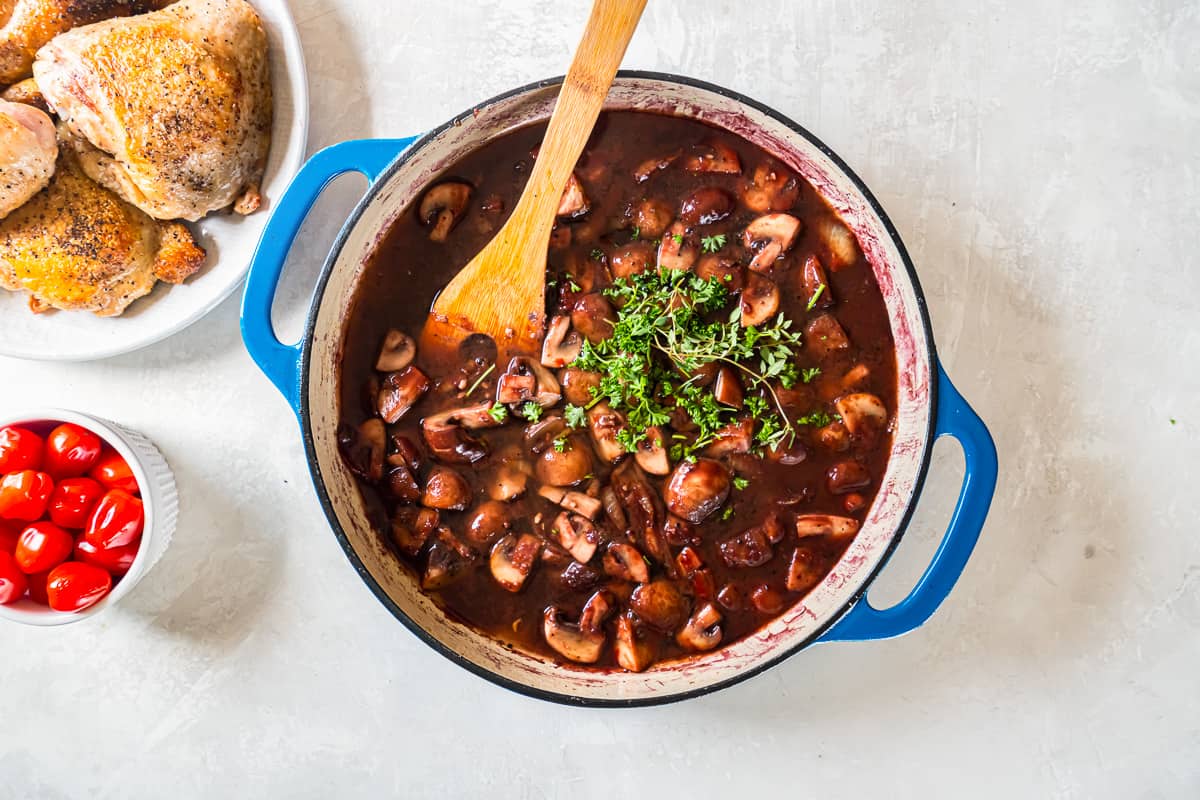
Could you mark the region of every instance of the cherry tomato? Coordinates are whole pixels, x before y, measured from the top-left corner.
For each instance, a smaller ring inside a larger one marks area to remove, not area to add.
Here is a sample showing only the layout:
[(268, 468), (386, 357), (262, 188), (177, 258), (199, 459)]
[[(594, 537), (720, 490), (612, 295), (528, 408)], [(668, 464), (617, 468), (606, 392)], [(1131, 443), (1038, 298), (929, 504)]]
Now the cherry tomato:
[(45, 453), (45, 471), (52, 475), (56, 480), (68, 477), (82, 476), (97, 463), (103, 447), (103, 442), (96, 434), (80, 426), (69, 423), (63, 423), (51, 431), (46, 440)]
[(87, 474), (108, 489), (120, 489), (132, 494), (138, 494), (139, 490), (136, 480), (128, 464), (116, 451), (106, 447), (97, 461)]
[(51, 521), (64, 528), (81, 529), (85, 527), (96, 504), (106, 491), (96, 480), (85, 477), (65, 478), (57, 484), (49, 500), (47, 512)]
[(33, 521), (42, 517), (54, 487), (53, 480), (47, 473), (30, 470), (7, 473), (0, 481), (0, 518)]
[(100, 548), (111, 548), (126, 545), (140, 537), (144, 523), (143, 505), (141, 500), (120, 489), (113, 489), (105, 494), (96, 505), (84, 531), (83, 538)]
[(105, 570), (94, 565), (71, 561), (59, 565), (50, 572), (45, 585), (50, 608), (60, 611), (79, 611), (96, 603), (108, 593), (112, 585), (112, 576)]
[(116, 578), (128, 572), (140, 548), (140, 539), (134, 541), (127, 545), (110, 548), (100, 548), (81, 537), (76, 542), (74, 553), (74, 559), (79, 562), (90, 564), (103, 568)]
[(25, 528), (24, 523), (17, 521), (13, 521), (0, 519), (0, 552), (4, 552), (9, 554), (13, 554), (15, 550), (17, 541), (21, 532)]
[(24, 529), (19, 537), (14, 555), (23, 572), (30, 574), (50, 570), (70, 557), (74, 544), (74, 537), (51, 521), (38, 521), (31, 524)]
[(47, 589), (47, 579), (50, 571), (26, 575), (30, 599), (39, 604), (44, 605), (48, 605)]
[(0, 427), (0, 473), (40, 469), (43, 457), (43, 441), (41, 437), (29, 430), (15, 426)]
[(14, 602), (25, 594), (27, 586), (27, 578), (20, 569), (13, 556), (7, 552), (0, 552), (0, 604), (8, 604)]

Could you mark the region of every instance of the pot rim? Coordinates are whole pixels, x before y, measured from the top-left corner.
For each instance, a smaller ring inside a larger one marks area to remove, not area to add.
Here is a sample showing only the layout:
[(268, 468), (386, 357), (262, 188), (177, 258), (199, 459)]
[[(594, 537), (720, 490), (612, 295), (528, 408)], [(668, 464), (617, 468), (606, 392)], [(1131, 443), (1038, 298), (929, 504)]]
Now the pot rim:
[[(802, 641), (723, 681), (675, 693), (639, 698), (585, 698), (535, 687), (511, 679), (479, 665), (442, 643), (403, 611), (372, 576), (353, 547), (339, 521), (319, 464), (313, 432), (308, 385), (317, 318), (332, 271), (350, 234), (387, 182), (420, 148), (446, 130), (474, 117), (478, 110), (514, 96), (561, 84), (566, 77), (561, 75), (532, 82), (487, 98), (425, 133), (405, 149), (379, 174), (343, 224), (329, 251), (314, 289), (303, 334), (299, 368), (299, 419), (309, 471), (324, 514), (340, 546), (357, 573), (381, 604), (411, 632), (443, 657), (487, 681), (521, 695), (569, 706), (599, 708), (625, 708), (659, 706), (701, 696), (741, 683), (773, 667), (816, 642), (857, 603), (862, 600), (891, 557), (907, 529), (926, 480), (933, 449), (938, 408), (938, 381), (929, 381), (929, 412), (922, 456), (913, 487), (893, 535), (878, 563), (840, 609)], [(701, 80), (673, 73), (639, 70), (618, 70), (616, 78), (641, 79), (676, 84), (721, 95), (769, 116), (816, 147), (842, 171), (866, 200), (896, 248), (911, 283), (928, 347), (929, 366), (933, 374), (938, 360), (927, 303), (914, 266), (900, 235), (883, 207), (856, 172), (818, 137), (784, 114), (741, 93)]]

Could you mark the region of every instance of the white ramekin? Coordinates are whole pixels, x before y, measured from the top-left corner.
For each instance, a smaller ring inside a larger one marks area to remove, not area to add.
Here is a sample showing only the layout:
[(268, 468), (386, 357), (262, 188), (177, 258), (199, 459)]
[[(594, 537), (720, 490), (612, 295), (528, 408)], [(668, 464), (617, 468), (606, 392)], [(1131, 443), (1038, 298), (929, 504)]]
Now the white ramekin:
[(178, 515), (178, 497), (173, 474), (155, 445), (142, 435), (112, 422), (70, 410), (52, 408), (36, 410), (13, 417), (0, 417), (0, 427), (11, 425), (33, 425), (64, 422), (77, 424), (94, 432), (117, 451), (128, 463), (139, 487), (145, 516), (141, 545), (130, 569), (104, 598), (89, 608), (76, 612), (58, 612), (36, 603), (27, 597), (8, 605), (0, 604), (0, 618), (31, 625), (50, 626), (67, 624), (91, 617), (112, 606), (125, 596), (159, 559), (167, 548), (176, 527)]

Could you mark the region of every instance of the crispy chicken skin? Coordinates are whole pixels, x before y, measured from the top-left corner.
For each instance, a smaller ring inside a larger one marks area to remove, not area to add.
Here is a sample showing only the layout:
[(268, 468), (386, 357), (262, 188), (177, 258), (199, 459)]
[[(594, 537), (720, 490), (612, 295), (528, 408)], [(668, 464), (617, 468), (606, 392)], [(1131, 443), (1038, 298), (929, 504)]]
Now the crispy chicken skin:
[(181, 282), (202, 266), (205, 254), (182, 223), (156, 221), (85, 176), (70, 150), (63, 150), (49, 186), (0, 222), (0, 287), (30, 292), (30, 307), (36, 311), (51, 307), (66, 310), (90, 310), (99, 316), (117, 316), (133, 301), (149, 292), (157, 279), (175, 283)]
[(0, 100), (0, 218), (6, 216), (44, 188), (49, 183), (58, 153), (54, 125), (45, 113), (32, 106)]
[(76, 27), (119, 16), (139, 13), (164, 7), (171, 0), (0, 0), (0, 84), (13, 83), (29, 76), (36, 51), (57, 35)]
[(182, 0), (160, 11), (133, 17), (113, 19), (63, 33), (39, 51), (32, 71), (47, 102), (73, 134), (64, 145), (73, 148), (86, 174), (155, 218), (197, 220), (209, 212), (232, 206), (238, 213), (249, 213), (259, 207), (258, 189), (266, 163), (272, 114), (266, 35), (258, 15), (245, 0)]

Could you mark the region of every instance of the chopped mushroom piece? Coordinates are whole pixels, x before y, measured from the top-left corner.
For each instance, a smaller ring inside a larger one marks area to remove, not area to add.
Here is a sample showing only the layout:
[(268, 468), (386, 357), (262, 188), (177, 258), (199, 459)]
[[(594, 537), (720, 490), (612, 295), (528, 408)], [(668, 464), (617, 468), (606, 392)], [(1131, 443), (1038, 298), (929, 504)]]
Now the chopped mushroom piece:
[(644, 198), (632, 210), (632, 222), (637, 228), (642, 238), (653, 239), (660, 237), (671, 222), (673, 217), (670, 205), (661, 199), (651, 198)]
[(776, 261), (792, 247), (801, 229), (801, 221), (792, 215), (780, 213), (771, 213), (757, 218), (746, 228), (743, 237), (745, 246), (757, 251), (749, 266), (752, 271), (767, 272)]
[(581, 612), (579, 624), (581, 630), (590, 632), (603, 631), (603, 625), (612, 612), (615, 600), (610, 592), (602, 590), (594, 593), (585, 604)]
[(439, 465), (433, 468), (427, 480), (425, 489), (421, 499), (422, 504), (428, 507), (444, 510), (464, 510), (471, 499), (470, 485), (463, 476), (451, 468)]
[(515, 500), (526, 492), (528, 474), (519, 467), (512, 465), (504, 465), (498, 470), (494, 479), (488, 488), (488, 494), (493, 500), (505, 502)]
[(585, 516), (564, 511), (556, 517), (553, 530), (563, 548), (579, 563), (588, 563), (594, 555), (600, 540), (600, 530)]
[(544, 449), (536, 461), (534, 467), (537, 478), (545, 484), (562, 487), (575, 485), (583, 481), (591, 474), (592, 464), (589, 452), (579, 435), (573, 435), (566, 438), (562, 450), (555, 446)]
[(436, 458), (446, 463), (465, 464), (475, 463), (485, 457), (488, 452), (486, 444), (467, 433), (457, 415), (460, 409), (425, 418), (422, 422), (422, 434), (428, 447)]
[(376, 482), (382, 479), (386, 448), (386, 429), (382, 420), (373, 417), (364, 421), (357, 428), (344, 425), (339, 426), (337, 434), (339, 450), (348, 469), (353, 473), (371, 482)]
[(582, 339), (579, 334), (571, 329), (571, 318), (566, 315), (556, 315), (550, 321), (543, 343), (541, 362), (543, 366), (554, 368), (562, 368), (569, 364), (577, 358), (582, 348)]
[(835, 421), (818, 429), (815, 433), (816, 440), (825, 448), (833, 452), (843, 452), (850, 448), (849, 433), (843, 423)]
[(515, 593), (521, 590), (540, 554), (542, 547), (541, 541), (531, 534), (514, 535), (510, 534), (496, 542), (492, 549), (489, 561), (490, 571), (496, 582), (507, 591)]
[(602, 630), (583, 630), (580, 625), (566, 622), (559, 608), (552, 606), (545, 609), (543, 617), (543, 635), (546, 642), (553, 650), (563, 657), (573, 662), (587, 664), (594, 663), (599, 659), (607, 639)]
[(706, 280), (718, 280), (730, 293), (740, 291), (744, 286), (744, 268), (734, 260), (716, 253), (710, 253), (701, 257), (695, 268), (696, 275)]
[(887, 426), (888, 414), (882, 400), (873, 394), (865, 393), (854, 393), (843, 396), (834, 403), (842, 422), (852, 437), (872, 443)]
[(392, 540), (401, 552), (414, 557), (418, 554), (430, 536), (437, 528), (440, 518), (439, 512), (433, 509), (402, 506), (396, 509), (391, 521)]
[(660, 428), (652, 426), (647, 428), (645, 437), (638, 443), (635, 453), (635, 458), (638, 464), (645, 472), (656, 475), (668, 475), (671, 470), (670, 458), (666, 446), (664, 434)]
[(742, 326), (759, 325), (769, 321), (779, 309), (780, 295), (778, 285), (770, 279), (753, 272), (748, 274), (746, 285), (741, 294), (741, 322)]
[(819, 219), (815, 225), (816, 231), (828, 250), (830, 259), (829, 264), (832, 271), (836, 272), (855, 263), (859, 254), (858, 244), (854, 236), (846, 226), (836, 219)]
[(821, 579), (824, 573), (820, 560), (807, 548), (799, 547), (794, 550), (789, 563), (786, 581), (786, 588), (793, 592), (806, 592), (813, 588)]
[(669, 510), (674, 514), (694, 524), (701, 523), (724, 503), (730, 492), (730, 475), (728, 469), (718, 462), (707, 458), (701, 458), (693, 461), (683, 461), (677, 466), (664, 491), (664, 499)]
[(422, 575), (421, 588), (428, 591), (440, 590), (467, 572), (468, 566), (476, 555), (471, 549), (461, 544), (447, 528), (442, 527), (437, 530), (428, 549), (425, 568)]
[(676, 642), (682, 647), (690, 651), (699, 652), (711, 650), (720, 644), (722, 637), (722, 630), (720, 624), (722, 620), (722, 615), (713, 603), (704, 603), (692, 616), (676, 635)]
[(688, 156), (683, 159), (682, 166), (686, 171), (693, 172), (736, 174), (741, 172), (740, 160), (736, 152), (726, 144), (719, 142), (712, 142), (706, 144), (694, 146)]
[(641, 631), (630, 611), (616, 618), (614, 649), (618, 663), (622, 668), (632, 672), (640, 672), (645, 670), (655, 661), (657, 653), (652, 640)]
[(826, 485), (831, 494), (838, 495), (848, 494), (867, 487), (871, 484), (872, 479), (869, 470), (856, 460), (843, 460), (832, 465), (827, 471), (827, 478)]
[(557, 504), (568, 510), (576, 512), (594, 521), (602, 508), (601, 500), (581, 492), (566, 491), (558, 487), (548, 486), (542, 486), (538, 491), (539, 495), (553, 503)]
[(678, 159), (681, 153), (678, 152), (664, 156), (648, 159), (640, 164), (634, 171), (634, 178), (637, 183), (642, 183), (649, 179), (653, 173), (665, 169)]
[(722, 364), (718, 370), (717, 376), (713, 386), (713, 394), (718, 403), (735, 408), (742, 408), (744, 397), (743, 388), (736, 368), (727, 364)]
[(457, 181), (448, 181), (434, 186), (425, 192), (419, 208), (419, 217), (424, 225), (434, 225), (428, 237), (434, 242), (444, 242), (450, 231), (466, 212), (472, 188), (468, 184)]
[(678, 547), (697, 544), (700, 540), (695, 531), (689, 523), (673, 515), (667, 515), (663, 525), (663, 535), (668, 544)]
[(474, 546), (485, 547), (508, 532), (510, 527), (509, 510), (508, 506), (496, 500), (488, 500), (476, 507), (467, 524), (465, 536)]
[(844, 538), (853, 536), (859, 529), (859, 522), (853, 518), (831, 515), (817, 514), (798, 515), (795, 521), (796, 532), (799, 539), (811, 536), (830, 536), (836, 538)]
[(714, 439), (703, 451), (704, 455), (711, 458), (719, 458), (727, 455), (741, 453), (749, 453), (752, 447), (754, 423), (752, 418), (747, 417), (724, 426), (714, 432)]
[(573, 367), (569, 367), (559, 372), (560, 383), (566, 402), (579, 406), (586, 406), (591, 403), (594, 398), (593, 389), (598, 391), (602, 375), (598, 373), (579, 369)]
[(402, 370), (410, 365), (415, 358), (416, 350), (416, 345), (413, 339), (406, 334), (392, 328), (386, 335), (376, 362), (375, 369), (381, 372), (393, 372)]
[(655, 264), (655, 254), (653, 246), (647, 241), (634, 241), (626, 244), (613, 251), (610, 261), (612, 277), (617, 278), (629, 278), (636, 274), (642, 273), (653, 268)]
[(835, 304), (825, 271), (817, 256), (809, 256), (805, 262), (802, 273), (802, 282), (807, 309), (828, 308)]
[(658, 266), (662, 269), (681, 271), (689, 270), (695, 263), (698, 256), (697, 249), (693, 243), (688, 238), (686, 225), (678, 220), (667, 230), (663, 236), (658, 250), (657, 259)]
[(420, 498), (422, 493), (419, 484), (407, 465), (401, 464), (390, 467), (385, 477), (385, 481), (389, 494), (402, 503), (416, 503)]
[(590, 342), (595, 344), (610, 337), (613, 331), (612, 321), (616, 319), (616, 313), (608, 299), (600, 292), (593, 292), (582, 296), (577, 300), (571, 313), (571, 324)]
[(606, 574), (616, 579), (638, 583), (646, 583), (649, 579), (649, 569), (645, 559), (641, 552), (635, 546), (625, 543), (611, 543), (605, 552), (603, 559), (603, 566)]
[(772, 162), (767, 161), (759, 164), (755, 169), (751, 180), (742, 193), (742, 201), (750, 210), (759, 213), (786, 211), (794, 205), (799, 196), (800, 186), (798, 179), (788, 171), (778, 167)]
[(835, 317), (827, 312), (811, 319), (806, 326), (805, 344), (807, 348), (820, 358), (827, 357), (836, 352), (848, 349), (851, 345), (845, 331)]
[(680, 208), (679, 219), (688, 226), (705, 225), (720, 221), (728, 217), (735, 208), (734, 198), (726, 190), (713, 186), (705, 186), (695, 190), (684, 199)]
[(774, 555), (768, 529), (762, 525), (752, 527), (720, 542), (719, 549), (723, 560), (726, 565), (733, 568), (752, 568), (767, 563)]
[(561, 388), (552, 372), (530, 357), (518, 356), (511, 359), (505, 372), (500, 378), (497, 385), (496, 401), (503, 404), (513, 404), (531, 401), (544, 408), (549, 408), (557, 404), (561, 398)]
[(574, 172), (572, 172), (565, 187), (556, 212), (556, 216), (571, 219), (575, 219), (584, 215), (589, 211), (590, 205), (581, 183)]
[(617, 434), (626, 427), (626, 421), (620, 413), (613, 410), (607, 402), (598, 402), (587, 411), (589, 429), (597, 452), (603, 460), (614, 463), (624, 457), (627, 453), (624, 446), (618, 441)]
[(678, 627), (686, 617), (688, 612), (688, 601), (672, 580), (660, 579), (639, 585), (630, 596), (629, 605), (639, 618), (651, 626), (664, 632), (668, 632)]
[(409, 365), (398, 372), (389, 372), (382, 382), (377, 397), (377, 410), (383, 421), (389, 424), (395, 423), (415, 405), (430, 387), (430, 383), (426, 375), (414, 366)]

